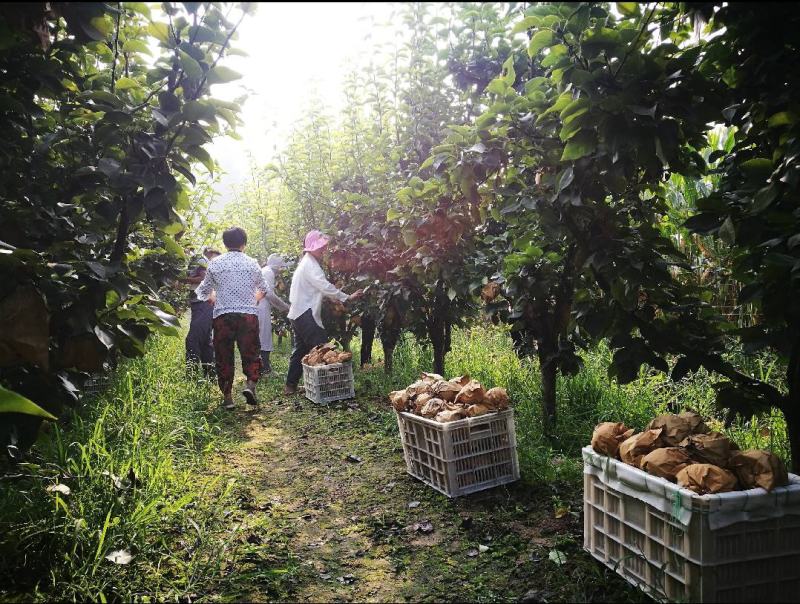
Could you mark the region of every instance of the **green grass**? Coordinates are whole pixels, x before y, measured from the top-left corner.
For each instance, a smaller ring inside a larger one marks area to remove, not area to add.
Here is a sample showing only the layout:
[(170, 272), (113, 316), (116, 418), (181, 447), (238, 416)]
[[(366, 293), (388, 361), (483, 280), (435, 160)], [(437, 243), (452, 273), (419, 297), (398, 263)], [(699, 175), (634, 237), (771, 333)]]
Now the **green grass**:
[[(253, 513), (255, 469), (235, 472), (225, 465), (226, 455), (235, 460), (252, 433), (242, 413), (224, 414), (215, 384), (184, 371), (182, 339), (154, 337), (144, 358), (124, 362), (106, 391), (45, 433), (28, 456), (28, 463), (0, 469), (0, 600), (79, 600), (138, 601), (223, 600), (246, 595), (285, 600), (302, 581), (315, 581), (290, 545), (296, 519)], [(455, 500), (453, 511), (463, 506), (500, 536), (508, 526), (540, 522), (542, 501), (555, 507), (566, 501), (577, 517), (571, 531), (556, 534), (558, 547), (569, 553), (569, 575), (547, 562), (547, 549), (540, 552), (545, 562), (530, 562), (523, 579), (541, 581), (548, 599), (590, 600), (614, 593), (615, 599), (639, 597), (581, 551), (579, 516), (582, 466), (579, 449), (590, 441), (592, 429), (600, 421), (620, 421), (641, 430), (656, 413), (691, 408), (708, 417), (713, 428), (726, 430), (741, 447), (769, 448), (787, 457), (786, 427), (779, 412), (726, 426), (713, 406), (713, 378), (701, 372), (676, 384), (661, 374), (646, 371), (632, 384), (620, 386), (606, 376), (611, 354), (604, 345), (584, 354), (584, 369), (576, 376), (559, 380), (557, 438), (548, 440), (541, 428), (539, 371), (535, 362), (515, 356), (508, 335), (500, 329), (478, 327), (454, 332), (452, 350), (447, 359), (447, 377), (468, 373), (488, 387), (506, 386), (514, 402), (522, 480), (512, 492), (532, 509), (523, 513), (518, 503), (502, 513), (483, 510), (477, 498)], [(282, 426), (304, 436), (309, 429), (323, 440), (312, 443), (316, 456), (326, 460), (326, 441), (337, 439), (366, 459), (380, 450), (384, 459), (396, 454), (399, 446), (395, 417), (386, 402), (387, 391), (405, 387), (433, 365), (431, 350), (407, 336), (397, 348), (393, 376), (378, 368), (356, 372), (357, 408), (321, 409), (302, 400), (292, 403), (299, 414), (281, 415)], [(495, 575), (487, 571), (459, 588), (465, 599), (504, 600)], [(258, 388), (267, 414), (287, 404), (280, 395), (283, 374), (277, 374)], [(455, 592), (419, 577), (407, 594), (411, 599), (446, 598)], [(386, 504), (369, 484), (353, 485), (357, 500), (381, 508)], [(452, 562), (450, 554), (432, 550), (424, 560), (445, 576)], [(754, 375), (775, 378), (776, 363), (761, 357), (746, 367)], [(134, 557), (130, 565), (117, 565), (105, 559), (114, 550), (126, 550)], [(411, 480), (405, 487), (417, 498), (425, 491), (433, 503), (441, 497)], [(508, 533), (509, 548), (519, 555), (529, 546), (515, 533)], [(277, 371), (285, 371), (288, 341), (274, 354)], [(404, 540), (398, 540), (391, 556), (411, 555)], [(58, 483), (70, 487), (69, 495), (47, 490)], [(463, 531), (441, 527), (461, 539)], [(397, 459), (397, 473), (403, 477), (402, 461)], [(382, 363), (377, 345), (375, 363)]]
[[(196, 375), (187, 375), (183, 367), (183, 342), (177, 338), (154, 338), (149, 344), (146, 357), (124, 363), (107, 391), (43, 435), (27, 463), (12, 469), (13, 480), (0, 481), (0, 599), (146, 600), (151, 593), (172, 600), (216, 581), (218, 568), (233, 535), (220, 539), (217, 528), (224, 524), (223, 507), (232, 497), (233, 486), (203, 473), (206, 454), (229, 446), (222, 429), (213, 386)], [(120, 566), (104, 559), (112, 551), (123, 549), (133, 554), (134, 563)], [(57, 483), (70, 488), (68, 495), (46, 490)]]

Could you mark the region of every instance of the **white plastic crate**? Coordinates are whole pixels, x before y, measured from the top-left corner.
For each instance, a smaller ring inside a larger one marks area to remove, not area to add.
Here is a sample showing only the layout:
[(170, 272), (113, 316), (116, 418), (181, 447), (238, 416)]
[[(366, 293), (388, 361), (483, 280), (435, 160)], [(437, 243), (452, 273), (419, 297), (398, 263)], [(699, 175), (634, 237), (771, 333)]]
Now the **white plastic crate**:
[(310, 366), (303, 364), (304, 389), (306, 397), (313, 402), (319, 404), (325, 404), (336, 401), (355, 398), (352, 362), (344, 362), (321, 366)]
[(519, 480), (519, 468), (517, 455), (513, 409), (447, 423), (442, 423), (405, 412), (396, 413), (408, 473), (449, 497), (456, 497)]
[(630, 582), (659, 600), (701, 602), (795, 602), (800, 594), (800, 477), (790, 474), (790, 485), (767, 492), (761, 488), (716, 495), (699, 496), (668, 481), (594, 452), (590, 446), (583, 449), (584, 467), (584, 549)]

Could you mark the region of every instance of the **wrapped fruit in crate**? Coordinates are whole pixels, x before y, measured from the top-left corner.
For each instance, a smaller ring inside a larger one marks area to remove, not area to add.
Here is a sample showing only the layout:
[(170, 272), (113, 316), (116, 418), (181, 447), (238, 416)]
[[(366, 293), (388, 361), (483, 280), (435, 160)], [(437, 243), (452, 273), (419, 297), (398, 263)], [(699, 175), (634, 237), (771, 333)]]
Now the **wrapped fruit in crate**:
[(519, 479), (513, 410), (509, 408), (509, 399), (505, 389), (497, 388), (486, 391), (479, 383), (464, 376), (448, 380), (439, 375), (423, 373), (421, 379), (403, 390), (390, 393), (390, 399), (395, 409), (408, 473), (449, 497), (457, 497), (515, 481)]
[(352, 364), (352, 352), (337, 352), (334, 344), (329, 343), (320, 345), (311, 350), (302, 360), (305, 396), (314, 403), (325, 404), (336, 401), (354, 398), (354, 380)]
[(769, 451), (742, 451), (725, 435), (711, 431), (699, 415), (689, 412), (659, 416), (637, 435), (620, 423), (604, 422), (595, 428), (591, 446), (583, 448), (584, 472), (584, 550), (658, 600), (708, 602), (771, 602), (794, 601), (800, 591), (800, 477), (788, 474), (780, 459)]

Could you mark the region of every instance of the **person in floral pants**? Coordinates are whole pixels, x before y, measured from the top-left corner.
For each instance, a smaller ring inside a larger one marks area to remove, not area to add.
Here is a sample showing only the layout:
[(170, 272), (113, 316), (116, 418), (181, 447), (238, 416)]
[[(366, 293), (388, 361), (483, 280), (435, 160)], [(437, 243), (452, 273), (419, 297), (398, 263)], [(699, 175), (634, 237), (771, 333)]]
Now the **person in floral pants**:
[(224, 399), (223, 406), (229, 410), (235, 407), (232, 395), (234, 377), (234, 347), (238, 345), (247, 382), (243, 394), (248, 404), (257, 406), (256, 387), (261, 369), (258, 312), (257, 303), (269, 290), (257, 261), (243, 253), (247, 240), (246, 232), (237, 226), (223, 232), (223, 240), (228, 252), (210, 261), (203, 281), (196, 290), (198, 301), (214, 299), (213, 324), (213, 337), (218, 383)]

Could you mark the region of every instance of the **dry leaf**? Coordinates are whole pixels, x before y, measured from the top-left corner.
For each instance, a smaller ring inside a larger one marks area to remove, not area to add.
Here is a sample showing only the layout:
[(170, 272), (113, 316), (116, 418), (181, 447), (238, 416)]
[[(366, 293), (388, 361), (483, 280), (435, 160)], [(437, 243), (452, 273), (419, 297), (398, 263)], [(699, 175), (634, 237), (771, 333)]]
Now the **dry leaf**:
[(66, 485), (62, 483), (51, 485), (46, 488), (46, 491), (51, 492), (57, 492), (65, 496), (69, 496), (71, 493), (71, 489)]

